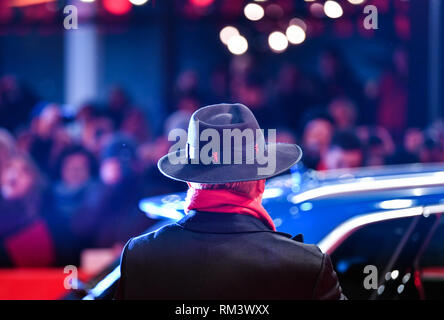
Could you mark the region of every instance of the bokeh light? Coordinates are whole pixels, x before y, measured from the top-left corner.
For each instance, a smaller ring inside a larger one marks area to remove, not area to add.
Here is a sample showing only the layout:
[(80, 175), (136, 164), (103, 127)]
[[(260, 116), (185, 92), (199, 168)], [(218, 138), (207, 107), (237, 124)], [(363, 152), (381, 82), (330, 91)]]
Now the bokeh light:
[(231, 53), (236, 55), (240, 55), (244, 53), (248, 50), (248, 42), (245, 37), (244, 37), (240, 35), (234, 35), (228, 39), (227, 44), (228, 49)]
[(306, 36), (304, 29), (298, 25), (291, 25), (287, 28), (286, 33), (286, 35), (289, 42), (293, 44), (299, 44), (303, 42), (305, 40)]
[(268, 42), (271, 49), (275, 52), (283, 52), (288, 46), (288, 40), (285, 34), (281, 32), (277, 31), (271, 33), (268, 38)]
[(290, 20), (289, 25), (296, 25), (300, 27), (305, 31), (307, 31), (307, 26), (305, 22), (301, 19), (298, 18), (294, 18)]
[(131, 3), (138, 6), (143, 5), (149, 1), (147, 0), (129, 0)]
[(225, 26), (220, 32), (219, 36), (221, 41), (226, 45), (227, 45), (229, 39), (234, 36), (239, 35), (239, 32), (235, 27), (231, 26)]
[(338, 18), (342, 16), (343, 12), (343, 10), (339, 3), (338, 3), (335, 1), (329, 0), (325, 2), (324, 7), (324, 12), (328, 17), (333, 18)]
[(260, 20), (264, 15), (264, 9), (258, 4), (254, 3), (250, 3), (246, 5), (244, 9), (244, 13), (247, 18), (248, 19), (254, 21)]

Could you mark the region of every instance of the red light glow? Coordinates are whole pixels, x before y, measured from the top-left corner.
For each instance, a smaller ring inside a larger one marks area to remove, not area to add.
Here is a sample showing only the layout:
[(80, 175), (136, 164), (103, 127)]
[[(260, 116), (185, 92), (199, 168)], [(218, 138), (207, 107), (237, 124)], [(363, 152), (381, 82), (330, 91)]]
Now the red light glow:
[(190, 1), (193, 5), (201, 7), (205, 7), (211, 4), (214, 0), (190, 0)]
[(103, 5), (106, 10), (112, 14), (117, 15), (122, 15), (127, 14), (131, 9), (132, 4), (128, 1), (130, 0), (103, 0)]

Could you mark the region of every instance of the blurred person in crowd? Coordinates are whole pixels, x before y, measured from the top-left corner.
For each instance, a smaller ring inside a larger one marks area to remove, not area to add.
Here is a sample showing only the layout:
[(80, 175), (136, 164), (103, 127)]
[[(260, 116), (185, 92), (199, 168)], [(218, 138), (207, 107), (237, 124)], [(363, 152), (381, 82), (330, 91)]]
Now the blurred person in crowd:
[[(192, 99), (185, 105), (179, 104), (179, 109), (169, 115), (165, 120), (163, 134), (154, 141), (143, 144), (138, 147), (138, 154), (143, 162), (144, 168), (156, 167), (158, 159), (164, 154), (165, 154), (174, 142), (168, 140), (170, 132), (175, 129), (181, 129), (186, 130), (187, 128), (188, 122), (192, 114), (198, 107), (197, 100)], [(183, 101), (184, 97), (180, 100)]]
[[(9, 160), (9, 159), (16, 151), (15, 139), (14, 138), (9, 132), (8, 130), (1, 128), (0, 129), (0, 176), (1, 178), (2, 169), (6, 164)], [(0, 184), (1, 186), (1, 182), (0, 180)]]
[(427, 131), (430, 135), (434, 137), (438, 140), (444, 145), (444, 120), (442, 119), (437, 119), (434, 121), (428, 126)]
[(335, 124), (336, 129), (341, 130), (350, 130), (355, 128), (357, 120), (357, 113), (356, 108), (352, 101), (345, 97), (337, 97), (330, 102), (328, 106), (328, 111), (330, 115), (333, 119)]
[(186, 130), (187, 128), (188, 122), (193, 112), (199, 108), (200, 104), (200, 98), (195, 94), (189, 93), (178, 98), (176, 110), (168, 115), (164, 122), (163, 133), (153, 141), (149, 141), (140, 145), (137, 151), (138, 155), (142, 161), (142, 165), (151, 172), (153, 167), (155, 170), (155, 176), (162, 177), (157, 172), (156, 168), (158, 159), (166, 152), (174, 142), (172, 141), (168, 141), (168, 136), (173, 129), (180, 128)]
[(231, 88), (231, 96), (234, 101), (238, 101), (249, 106), (254, 111), (258, 121), (266, 127), (274, 125), (273, 121), (274, 115), (274, 110), (271, 110), (271, 106), (267, 104), (268, 98), (268, 92), (265, 88), (265, 80), (259, 69), (252, 69), (245, 76), (241, 77), (236, 81), (233, 81)]
[(128, 113), (132, 108), (130, 100), (128, 95), (126, 91), (122, 87), (118, 86), (114, 86), (109, 92), (108, 103), (108, 109), (109, 117), (113, 120), (115, 127), (119, 127), (124, 120)]
[[(145, 183), (143, 187), (143, 192), (144, 196), (150, 196), (184, 191), (185, 187), (182, 183), (169, 179), (167, 179), (161, 174), (157, 168), (157, 162), (164, 154), (168, 153), (169, 149), (176, 141), (170, 141), (168, 140), (170, 132), (177, 129), (187, 130), (189, 120), (192, 114), (188, 109), (180, 109), (168, 116), (164, 124), (164, 133), (154, 141), (143, 144), (138, 147), (137, 153), (144, 171), (144, 181), (150, 181), (150, 183)], [(198, 105), (194, 105), (194, 109), (196, 109)]]
[(90, 152), (95, 156), (99, 157), (104, 147), (110, 140), (115, 131), (115, 127), (112, 119), (106, 115), (104, 111), (97, 109), (95, 109), (92, 116), (85, 119), (86, 122), (84, 124), (81, 139), (82, 145)]
[(398, 146), (393, 154), (388, 156), (386, 163), (389, 164), (399, 164), (416, 163), (420, 162), (420, 151), (424, 143), (424, 134), (420, 129), (416, 128), (409, 128), (405, 133), (403, 139), (402, 144)]
[(59, 156), (54, 172), (54, 182), (51, 189), (51, 197), (49, 202), (46, 207), (51, 209), (47, 210), (46, 217), (56, 243), (57, 261), (58, 265), (69, 264), (78, 265), (81, 250), (89, 245), (88, 239), (79, 237), (72, 229), (73, 220), (80, 211), (95, 201), (92, 197), (94, 196), (98, 186), (95, 179), (96, 169), (96, 162), (92, 155), (85, 149), (80, 146), (74, 145), (66, 148)]
[(16, 77), (9, 75), (0, 78), (0, 127), (3, 127), (13, 132), (21, 126), (25, 125), (31, 111), (31, 110), (37, 102), (36, 96), (24, 85)]
[(313, 81), (306, 75), (301, 74), (301, 72), (294, 64), (284, 63), (279, 70), (273, 91), (270, 105), (277, 106), (282, 110), (279, 112), (273, 112), (274, 117), (273, 121), (278, 121), (279, 124), (284, 124), (285, 126), (294, 130), (298, 128), (299, 122), (302, 116), (306, 111), (310, 107), (315, 103), (315, 98), (316, 94)]
[(87, 239), (92, 247), (111, 247), (116, 244), (123, 243), (131, 236), (138, 234), (147, 228), (152, 222), (138, 209), (138, 203), (141, 198), (141, 183), (138, 173), (138, 160), (136, 156), (136, 146), (132, 140), (124, 136), (115, 135), (108, 143), (102, 152), (99, 172), (100, 184), (94, 193), (94, 202), (88, 203), (86, 207), (78, 211), (72, 222), (73, 228), (77, 235)]
[(62, 113), (59, 105), (52, 103), (41, 102), (33, 109), (30, 130), (30, 135), (28, 135), (28, 144), (29, 152), (36, 163), (43, 172), (49, 172), (50, 168), (53, 164), (58, 154), (66, 145), (70, 143), (70, 138), (64, 130), (62, 120)]
[(334, 127), (332, 119), (321, 109), (315, 109), (317, 110), (312, 110), (303, 117), (303, 124), (304, 122), (302, 137), (302, 145), (304, 149), (303, 163), (308, 168), (315, 169), (318, 167), (321, 160), (325, 155), (329, 149), (332, 137), (334, 133)]
[(52, 239), (47, 225), (41, 217), (44, 199), (45, 182), (37, 167), (28, 156), (21, 154), (11, 156), (4, 166), (1, 174), (0, 215), (0, 265), (5, 266), (32, 266), (34, 267), (51, 265), (54, 261), (54, 249)]
[(120, 127), (120, 131), (125, 134), (129, 136), (135, 140), (139, 143), (142, 143), (150, 140), (151, 137), (149, 125), (145, 115), (143, 112), (137, 109), (135, 109), (127, 115), (124, 119)]
[(54, 197), (53, 201), (57, 214), (68, 218), (72, 216), (81, 206), (86, 193), (94, 186), (94, 180), (96, 173), (96, 160), (88, 151), (81, 146), (74, 145), (65, 149), (60, 155), (58, 159), (54, 174), (55, 182), (53, 186), (53, 193)]
[(401, 137), (407, 125), (407, 108), (408, 96), (407, 89), (408, 67), (407, 55), (405, 51), (400, 49), (393, 52), (392, 62), (380, 79), (379, 96), (379, 104), (377, 108), (377, 124), (388, 129), (397, 141)]
[(108, 106), (106, 113), (113, 122), (115, 128), (139, 142), (144, 142), (148, 140), (150, 136), (150, 129), (145, 114), (140, 110), (134, 107), (132, 104), (128, 94), (121, 86), (114, 86), (109, 93)]
[(171, 114), (173, 115), (177, 112), (193, 113), (194, 111), (198, 109), (201, 104), (201, 100), (197, 94), (188, 94), (180, 96), (177, 102), (177, 106), (176, 110)]
[[(426, 132), (426, 136), (429, 137), (433, 138), (441, 147), (444, 147), (444, 120), (442, 119), (437, 119), (431, 123), (426, 129), (425, 132)], [(440, 157), (440, 161), (444, 162), (444, 149), (443, 152)]]
[(82, 125), (83, 125), (89, 121), (93, 118), (95, 114), (95, 109), (96, 111), (99, 107), (93, 103), (86, 103), (81, 106), (80, 107), (75, 116), (75, 121)]
[(362, 167), (364, 163), (364, 155), (361, 143), (357, 135), (350, 131), (339, 131), (334, 134), (330, 147), (324, 155), (318, 169), (323, 170), (340, 169)]
[[(364, 108), (365, 104), (365, 98), (363, 87), (356, 78), (353, 71), (348, 64), (344, 55), (338, 48), (331, 47), (320, 53), (318, 61), (317, 69), (319, 77), (316, 87), (316, 93), (317, 103), (325, 105), (338, 96), (348, 96), (353, 101), (357, 103), (360, 108)], [(357, 113), (361, 113), (360, 109)]]
[(199, 76), (195, 70), (189, 69), (179, 73), (176, 80), (175, 87), (175, 95), (179, 97), (183, 96), (192, 95), (196, 95), (198, 94), (199, 84)]
[(285, 143), (296, 144), (297, 140), (295, 135), (293, 131), (284, 127), (280, 127), (276, 129), (276, 142), (279, 143)]
[(420, 162), (425, 163), (433, 163), (440, 162), (444, 160), (443, 155), (443, 147), (440, 141), (433, 137), (429, 135), (425, 135), (424, 142), (419, 151), (419, 156)]
[(365, 147), (365, 166), (381, 166), (385, 164), (386, 155), (383, 141), (376, 135), (372, 135), (368, 140), (368, 141)]
[(377, 166), (386, 164), (388, 157), (392, 157), (395, 152), (395, 145), (393, 140), (390, 134), (387, 129), (381, 127), (373, 126), (361, 126), (356, 129), (356, 133), (360, 140), (363, 146), (365, 153), (365, 159), (364, 164), (367, 166)]
[(422, 131), (420, 129), (416, 128), (408, 128), (404, 136), (404, 147), (406, 151), (412, 154), (419, 154), (421, 148), (424, 143), (424, 135)]
[(266, 90), (266, 80), (267, 78), (262, 68), (258, 67), (258, 61), (254, 60), (252, 56), (246, 55), (233, 57), (230, 64), (230, 78), (229, 89), (231, 94), (230, 99), (246, 104), (254, 111), (258, 121), (266, 127), (272, 126), (280, 119), (274, 119), (275, 117), (274, 110), (271, 110), (272, 106), (267, 103), (270, 98), (269, 90)]
[(7, 202), (13, 206), (18, 205), (22, 206), (22, 214), (29, 216), (34, 216), (39, 214), (41, 198), (44, 185), (44, 181), (42, 176), (38, 169), (28, 156), (22, 154), (18, 154), (9, 158), (2, 168), (1, 183), (1, 194), (3, 201), (3, 205)]

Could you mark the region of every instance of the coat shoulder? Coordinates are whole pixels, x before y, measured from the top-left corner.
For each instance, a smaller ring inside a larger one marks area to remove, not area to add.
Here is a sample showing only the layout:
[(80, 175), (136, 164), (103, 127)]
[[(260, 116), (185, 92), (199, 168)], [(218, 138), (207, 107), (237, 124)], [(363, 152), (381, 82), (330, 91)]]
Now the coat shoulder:
[(288, 238), (278, 234), (274, 234), (274, 238), (277, 244), (282, 246), (289, 252), (296, 252), (311, 256), (312, 258), (322, 260), (324, 255), (320, 249), (317, 245), (304, 243), (294, 239)]
[(178, 229), (177, 225), (173, 224), (169, 224), (169, 225), (164, 226), (157, 230), (137, 236), (129, 240), (126, 246), (127, 250), (132, 251), (136, 251), (140, 249), (144, 248), (151, 242), (152, 242), (157, 239), (161, 238), (167, 233), (169, 233)]

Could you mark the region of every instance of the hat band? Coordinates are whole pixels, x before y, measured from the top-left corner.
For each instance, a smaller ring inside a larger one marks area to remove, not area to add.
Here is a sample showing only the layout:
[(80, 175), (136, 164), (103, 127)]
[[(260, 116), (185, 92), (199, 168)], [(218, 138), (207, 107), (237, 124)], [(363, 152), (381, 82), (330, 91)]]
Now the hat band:
[[(246, 146), (242, 148), (230, 148), (227, 156), (227, 152), (223, 152), (223, 148), (213, 149), (208, 150), (208, 155), (204, 152), (202, 155), (202, 149), (198, 149), (191, 145), (187, 141), (185, 151), (188, 163), (195, 164), (254, 164), (256, 160), (260, 150), (259, 146), (257, 143), (253, 146)], [(265, 155), (267, 152), (267, 146), (264, 142), (264, 149), (263, 154)]]

